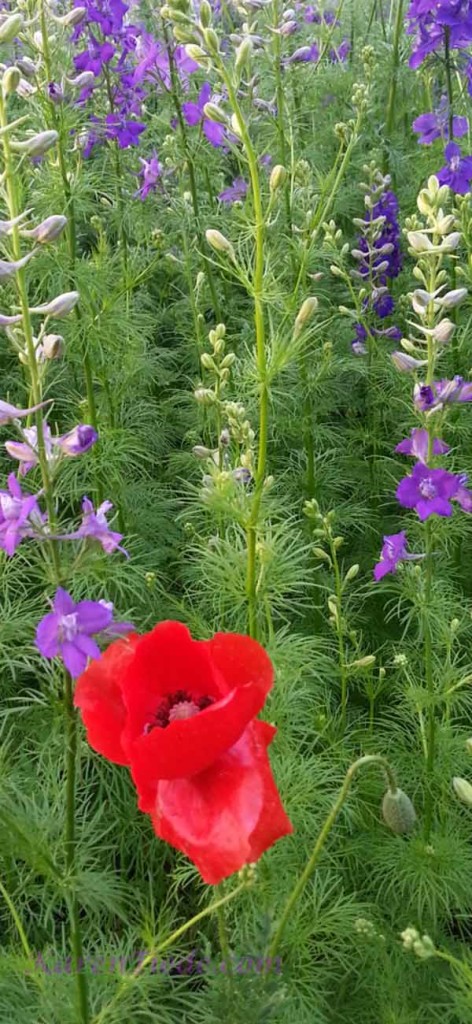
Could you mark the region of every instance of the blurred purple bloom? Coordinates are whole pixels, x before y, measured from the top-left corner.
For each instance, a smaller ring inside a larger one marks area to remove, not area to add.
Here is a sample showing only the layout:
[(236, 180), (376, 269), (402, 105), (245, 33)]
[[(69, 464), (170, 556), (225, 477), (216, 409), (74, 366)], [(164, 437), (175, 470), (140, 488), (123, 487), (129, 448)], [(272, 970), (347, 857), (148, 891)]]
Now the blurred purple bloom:
[[(448, 104), (447, 99), (444, 95), (436, 111), (432, 113), (425, 113), (416, 118), (412, 125), (413, 131), (419, 134), (418, 142), (423, 145), (430, 145), (437, 139), (441, 137), (447, 139), (449, 136), (449, 131)], [(467, 117), (453, 116), (453, 137), (459, 138), (467, 134), (468, 128), (468, 121)]]
[(35, 512), (39, 521), (41, 516), (37, 503), (37, 495), (23, 495), (20, 485), (14, 473), (8, 475), (8, 491), (0, 491), (0, 548), (5, 551), (7, 555), (12, 556), (18, 546), (25, 537), (32, 536), (34, 532), (29, 517)]
[(405, 530), (393, 535), (385, 535), (383, 539), (383, 545), (381, 551), (380, 560), (375, 566), (373, 572), (375, 581), (382, 579), (386, 574), (395, 573), (399, 562), (413, 556), (407, 556), (407, 540)]
[(91, 636), (111, 627), (113, 620), (113, 610), (103, 602), (85, 600), (75, 604), (71, 596), (63, 588), (58, 588), (53, 603), (53, 611), (45, 616), (38, 625), (36, 633), (36, 645), (42, 656), (49, 659), (61, 657), (67, 670), (74, 679), (85, 670), (88, 658), (96, 659), (100, 657), (100, 649)]
[(468, 47), (472, 41), (472, 0), (411, 0), (407, 13), (408, 33), (415, 36), (412, 54), (410, 58), (410, 67), (416, 69), (429, 53), (442, 50), (444, 46), (444, 34), (446, 27), (449, 31), (449, 41), (450, 49), (460, 49)]
[(308, 46), (308, 45), (297, 48), (291, 56), (286, 59), (286, 64), (297, 63), (317, 63), (320, 56), (320, 52), (316, 42)]
[(428, 385), (417, 383), (414, 389), (414, 404), (420, 411), (425, 412), (443, 408), (447, 404), (451, 404), (456, 402), (463, 403), (472, 401), (472, 383), (465, 382), (463, 378), (459, 376), (455, 376), (452, 380), (445, 379)]
[(91, 447), (95, 444), (98, 439), (98, 435), (96, 431), (92, 426), (86, 424), (77, 426), (64, 435), (53, 439), (53, 443), (59, 446), (64, 455), (72, 457), (83, 454)]
[(242, 201), (245, 197), (248, 191), (248, 185), (242, 178), (238, 178), (233, 181), (231, 186), (219, 193), (218, 198), (221, 202), (230, 203), (237, 201)]
[[(160, 81), (168, 91), (172, 87), (168, 53), (163, 44), (150, 35), (142, 32), (136, 42), (135, 55), (138, 62), (133, 72), (132, 79), (133, 86), (147, 80)], [(188, 86), (188, 75), (199, 70), (199, 66), (187, 54), (184, 46), (177, 46), (173, 53), (173, 62), (184, 89)]]
[[(38, 451), (38, 441), (37, 426), (22, 429), (23, 442), (9, 441), (5, 442), (5, 447), (9, 455), (20, 462), (19, 471), (20, 476), (24, 476), (39, 462)], [(54, 458), (53, 445), (53, 441), (48, 423), (43, 423), (43, 434), (45, 451), (48, 462), (52, 462)]]
[(470, 185), (472, 177), (472, 156), (462, 156), (460, 148), (456, 143), (450, 142), (445, 148), (444, 153), (447, 163), (436, 175), (441, 185), (447, 185), (457, 194), (464, 195), (470, 191)]
[[(414, 428), (411, 432), (411, 436), (401, 441), (395, 448), (395, 452), (407, 455), (411, 455), (422, 463), (426, 463), (428, 456), (428, 449), (429, 435), (427, 430), (423, 428)], [(433, 439), (432, 454), (439, 455), (447, 454), (450, 450), (449, 446), (439, 439)]]
[(155, 191), (160, 178), (161, 178), (163, 169), (158, 159), (157, 154), (155, 150), (150, 160), (140, 159), (141, 168), (137, 175), (141, 178), (141, 183), (140, 187), (134, 194), (134, 198), (138, 198), (143, 202), (151, 192)]
[[(222, 147), (230, 137), (227, 128), (222, 124), (210, 120), (204, 116), (204, 105), (210, 101), (212, 94), (212, 89), (210, 83), (204, 82), (198, 95), (196, 102), (189, 101), (182, 104), (182, 113), (188, 125), (192, 127), (197, 125), (201, 125), (205, 136), (212, 146), (216, 148)], [(232, 141), (237, 141), (233, 135)], [(214, 97), (213, 102), (218, 101)]]
[(425, 520), (431, 515), (449, 517), (452, 513), (451, 499), (455, 496), (459, 486), (460, 478), (444, 469), (433, 469), (418, 461), (414, 467), (412, 474), (401, 480), (396, 491), (396, 496), (401, 505), (407, 508), (415, 509), (421, 521)]
[(114, 507), (110, 501), (105, 501), (95, 510), (91, 501), (86, 496), (82, 502), (83, 519), (81, 525), (74, 535), (69, 535), (68, 539), (78, 539), (89, 538), (96, 539), (100, 544), (105, 552), (109, 554), (116, 550), (120, 551), (128, 557), (128, 555), (124, 548), (119, 545), (122, 538), (121, 534), (111, 530), (107, 521), (106, 514)]

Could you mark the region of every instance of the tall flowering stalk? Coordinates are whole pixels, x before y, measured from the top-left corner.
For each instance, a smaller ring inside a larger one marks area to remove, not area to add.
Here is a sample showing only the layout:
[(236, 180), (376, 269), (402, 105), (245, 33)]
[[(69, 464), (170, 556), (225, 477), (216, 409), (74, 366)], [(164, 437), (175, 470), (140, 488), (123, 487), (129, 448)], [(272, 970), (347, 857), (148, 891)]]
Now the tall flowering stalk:
[[(424, 542), (421, 554), (424, 566), (422, 591), (420, 598), (421, 628), (424, 647), (424, 671), (427, 702), (425, 838), (429, 838), (433, 820), (434, 776), (436, 753), (436, 687), (434, 675), (433, 652), (434, 637), (431, 619), (435, 542), (434, 517), (452, 516), (454, 500), (466, 512), (472, 511), (472, 494), (466, 487), (467, 478), (462, 474), (455, 474), (437, 466), (438, 456), (447, 455), (449, 448), (438, 435), (450, 404), (472, 401), (472, 387), (458, 377), (451, 380), (436, 380), (437, 364), (456, 327), (448, 315), (466, 296), (465, 288), (448, 290), (448, 273), (444, 263), (455, 256), (461, 237), (457, 230), (454, 215), (445, 213), (443, 207), (450, 191), (432, 176), (418, 198), (418, 209), (423, 219), (411, 218), (406, 229), (410, 255), (416, 260), (415, 277), (421, 284), (411, 294), (416, 335), (402, 340), (402, 348), (391, 356), (399, 371), (424, 373), (423, 381), (417, 381), (414, 388), (414, 406), (420, 425), (413, 429), (411, 435), (397, 445), (396, 451), (416, 459), (412, 473), (400, 481), (395, 496), (405, 508), (414, 509), (424, 526)], [(395, 571), (401, 561), (412, 557), (407, 551), (406, 532), (384, 537), (381, 560), (375, 571), (375, 579)]]

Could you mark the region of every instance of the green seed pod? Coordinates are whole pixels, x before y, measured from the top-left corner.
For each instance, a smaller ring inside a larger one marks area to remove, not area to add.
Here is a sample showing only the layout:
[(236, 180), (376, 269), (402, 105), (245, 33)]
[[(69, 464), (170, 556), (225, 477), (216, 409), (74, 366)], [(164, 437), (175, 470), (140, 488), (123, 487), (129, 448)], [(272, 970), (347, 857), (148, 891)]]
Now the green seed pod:
[(452, 783), (454, 791), (459, 800), (467, 806), (472, 808), (472, 785), (465, 779), (458, 777), (454, 777)]
[(399, 787), (394, 791), (388, 789), (383, 799), (382, 806), (382, 814), (385, 822), (392, 831), (398, 835), (411, 832), (414, 828), (417, 820), (415, 810), (409, 797)]

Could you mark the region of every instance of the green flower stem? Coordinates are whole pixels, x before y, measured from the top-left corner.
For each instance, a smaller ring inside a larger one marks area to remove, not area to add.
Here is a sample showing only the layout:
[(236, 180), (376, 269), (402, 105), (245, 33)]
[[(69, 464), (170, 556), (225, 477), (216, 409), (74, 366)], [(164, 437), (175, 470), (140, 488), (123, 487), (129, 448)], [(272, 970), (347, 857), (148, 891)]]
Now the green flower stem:
[[(218, 905), (216, 912), (218, 927), (219, 944), (223, 958), (226, 965), (226, 974), (228, 981), (228, 985), (230, 993), (232, 992), (234, 975), (233, 966), (231, 959), (231, 954), (226, 923), (225, 914), (223, 905)], [(219, 886), (222, 895), (223, 897), (223, 887)]]
[(354, 778), (358, 770), (367, 765), (374, 764), (382, 769), (386, 773), (389, 787), (393, 793), (397, 790), (397, 786), (394, 774), (388, 761), (380, 755), (365, 755), (354, 762), (347, 771), (343, 784), (318, 836), (312, 853), (302, 873), (296, 883), (287, 901), (268, 949), (269, 962), (277, 953), (285, 928), (294, 908), (306, 885), (318, 864), (322, 851), (340, 812), (344, 805)]
[(122, 978), (121, 983), (115, 995), (103, 1008), (93, 1020), (91, 1024), (102, 1024), (106, 1018), (129, 989), (139, 978), (145, 969), (150, 966), (155, 958), (175, 942), (191, 928), (205, 918), (215, 912), (219, 912), (221, 908), (233, 900), (248, 888), (248, 881), (244, 880), (231, 892), (212, 903), (178, 928), (165, 940), (150, 950), (148, 954), (139, 964), (131, 974)]
[[(75, 817), (77, 754), (77, 717), (73, 702), (73, 684), (70, 675), (65, 672), (64, 705), (67, 725), (66, 768), (66, 815), (65, 852), (67, 873), (74, 887), (73, 873), (76, 861)], [(74, 888), (69, 899), (71, 935), (72, 962), (77, 982), (77, 991), (81, 1024), (89, 1024), (90, 1019), (87, 977), (83, 967), (81, 927), (79, 907)]]
[[(391, 145), (391, 138), (395, 120), (397, 90), (400, 59), (400, 44), (403, 27), (403, 8), (404, 0), (397, 0), (397, 8), (393, 42), (392, 65), (389, 94), (387, 106), (385, 136), (386, 147)], [(389, 155), (388, 148), (386, 148), (384, 160), (384, 170), (387, 170), (389, 163)]]
[[(31, 394), (35, 405), (42, 402), (42, 386), (36, 358), (33, 330), (29, 308), (29, 301), (24, 268), (20, 268), (15, 275), (16, 286), (22, 315), (22, 323), (27, 355)], [(10, 218), (14, 219), (20, 214), (20, 205), (17, 187), (18, 176), (15, 170), (8, 129), (8, 119), (5, 101), (0, 93), (0, 127), (4, 129), (1, 140), (3, 149), (5, 182), (7, 203)], [(37, 432), (38, 457), (46, 507), (50, 524), (54, 524), (55, 516), (53, 491), (46, 452), (43, 429), (43, 409), (38, 409), (34, 415)], [(11, 242), (12, 256), (15, 261), (21, 259), (21, 238), (18, 226), (13, 226), (11, 234)], [(56, 576), (60, 580), (61, 570), (57, 548), (54, 542), (50, 540), (49, 547)]]
[(255, 472), (255, 485), (247, 527), (247, 565), (246, 588), (248, 607), (248, 629), (250, 636), (257, 638), (258, 631), (257, 614), (257, 559), (256, 554), (257, 536), (263, 490), (266, 472), (269, 411), (269, 393), (265, 333), (264, 304), (264, 248), (265, 222), (262, 201), (257, 157), (249, 133), (236, 93), (232, 79), (225, 66), (219, 58), (219, 71), (228, 93), (228, 98), (236, 118), (239, 132), (246, 154), (251, 182), (255, 227), (255, 256), (253, 280), (254, 317), (257, 367), (259, 382), (259, 440), (257, 462)]
[[(50, 100), (49, 105), (52, 127), (58, 134), (57, 150), (59, 166), (62, 181), (67, 220), (67, 235), (69, 258), (70, 282), (73, 287), (75, 281), (75, 268), (77, 257), (77, 229), (75, 213), (75, 206), (69, 180), (64, 140), (64, 121), (63, 116), (58, 114), (54, 103)], [(75, 315), (82, 344), (82, 352), (88, 412), (88, 420), (95, 430), (99, 430), (94, 389), (92, 367), (84, 333), (83, 321), (80, 306), (76, 304)], [(40, 24), (44, 65), (47, 82), (53, 81), (52, 66), (46, 12), (46, 0), (41, 0), (40, 11)], [(97, 493), (99, 501), (103, 501), (103, 486), (101, 480), (97, 478)]]
[(332, 535), (331, 529), (329, 529), (329, 538), (330, 554), (333, 568), (335, 583), (336, 605), (336, 630), (338, 642), (338, 655), (339, 669), (341, 684), (341, 719), (342, 731), (344, 732), (346, 726), (348, 693), (348, 673), (345, 652), (345, 645), (344, 628), (342, 610), (343, 588), (342, 580), (335, 540)]

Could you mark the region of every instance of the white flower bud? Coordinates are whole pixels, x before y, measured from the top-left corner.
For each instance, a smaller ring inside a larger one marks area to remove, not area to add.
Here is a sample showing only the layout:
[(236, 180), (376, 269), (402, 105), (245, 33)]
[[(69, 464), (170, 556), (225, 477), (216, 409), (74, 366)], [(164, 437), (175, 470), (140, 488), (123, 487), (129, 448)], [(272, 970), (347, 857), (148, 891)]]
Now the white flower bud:
[(401, 372), (410, 372), (415, 370), (422, 366), (427, 365), (427, 360), (418, 360), (402, 351), (394, 351), (391, 356), (392, 361), (397, 369)]
[(437, 300), (443, 308), (450, 309), (455, 307), (465, 300), (468, 293), (466, 288), (459, 288), (450, 291)]
[(287, 172), (285, 167), (280, 164), (276, 164), (273, 168), (270, 175), (269, 183), (270, 191), (274, 192), (284, 184), (286, 180), (287, 176)]
[(295, 320), (294, 331), (294, 336), (297, 337), (305, 326), (313, 317), (318, 307), (318, 300), (314, 295), (304, 300)]
[(74, 27), (82, 22), (88, 10), (84, 7), (75, 7), (62, 17), (51, 15), (52, 19), (58, 24), (66, 28)]
[(211, 121), (217, 123), (227, 126), (228, 120), (226, 115), (216, 103), (209, 102), (204, 105), (203, 112), (205, 117)]
[(13, 93), (16, 92), (21, 80), (21, 74), (19, 68), (15, 66), (10, 66), (5, 71), (2, 78), (2, 93), (4, 98)]
[(417, 820), (415, 810), (409, 796), (398, 788), (395, 790), (388, 789), (383, 799), (382, 806), (382, 812), (384, 820), (391, 830), (397, 834), (403, 834), (411, 832), (414, 828)]
[(431, 241), (427, 235), (419, 231), (411, 231), (407, 233), (407, 240), (413, 252), (421, 254), (434, 248)]
[(45, 334), (42, 340), (42, 348), (45, 358), (49, 360), (58, 359), (62, 357), (64, 350), (64, 339), (61, 335), (53, 334)]

